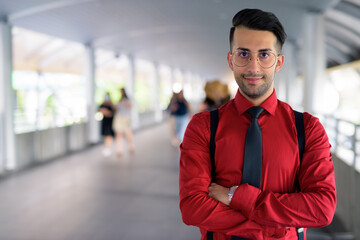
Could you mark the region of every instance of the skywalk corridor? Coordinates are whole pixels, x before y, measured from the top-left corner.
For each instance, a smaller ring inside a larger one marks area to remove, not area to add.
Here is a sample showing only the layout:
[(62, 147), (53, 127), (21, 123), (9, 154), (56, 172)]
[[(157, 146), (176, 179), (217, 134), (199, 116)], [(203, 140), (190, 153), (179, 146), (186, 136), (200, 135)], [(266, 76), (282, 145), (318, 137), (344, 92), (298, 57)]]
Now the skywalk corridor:
[(168, 138), (169, 127), (165, 124), (151, 129), (142, 131), (135, 135), (136, 151), (133, 156), (126, 154), (120, 158), (114, 156), (107, 158), (102, 157), (102, 144), (89, 149), (28, 170), (23, 171), (8, 178), (0, 180), (0, 239), (5, 240), (86, 240), (145, 239), (199, 239), (199, 234), (196, 228), (187, 226), (182, 223), (178, 203), (178, 162), (179, 154), (178, 150), (172, 147)]
[[(200, 236), (198, 229), (182, 223), (179, 207), (178, 192), (178, 169), (179, 151), (170, 144), (169, 127), (167, 122), (153, 127), (139, 131), (135, 134), (136, 152), (132, 155), (126, 153), (121, 158), (114, 155), (108, 158), (102, 156), (102, 145), (98, 145), (53, 161), (13, 174), (0, 180), (0, 240), (138, 240), (142, 239), (159, 240), (199, 240)], [(326, 234), (329, 230), (308, 230), (308, 239), (354, 239), (347, 235), (336, 235)]]
[[(194, 114), (209, 96), (205, 88), (208, 82), (219, 81), (226, 86), (232, 99), (239, 90), (228, 62), (233, 47), (229, 43), (229, 34), (235, 14), (242, 9), (253, 8), (274, 13), (282, 23), (287, 36), (280, 55), (284, 55), (285, 61), (281, 70), (276, 72), (274, 85), (278, 99), (290, 104), (293, 109), (319, 117), (326, 130), (332, 147), (337, 189), (337, 202), (335, 220), (327, 228), (307, 230), (308, 240), (325, 239), (360, 239), (360, 0), (255, 0), (201, 0), (197, 1), (151, 0), (0, 0), (0, 240), (155, 240), (200, 239), (199, 230), (182, 222), (179, 206), (178, 190), (179, 150), (172, 146), (167, 120), (169, 104), (174, 93), (181, 91), (192, 106), (190, 113)], [(99, 108), (109, 93), (112, 104), (118, 104), (122, 97), (121, 88), (125, 88), (132, 103), (131, 116), (131, 127), (135, 132), (136, 152), (132, 155), (103, 157), (102, 135), (100, 129), (102, 117)]]

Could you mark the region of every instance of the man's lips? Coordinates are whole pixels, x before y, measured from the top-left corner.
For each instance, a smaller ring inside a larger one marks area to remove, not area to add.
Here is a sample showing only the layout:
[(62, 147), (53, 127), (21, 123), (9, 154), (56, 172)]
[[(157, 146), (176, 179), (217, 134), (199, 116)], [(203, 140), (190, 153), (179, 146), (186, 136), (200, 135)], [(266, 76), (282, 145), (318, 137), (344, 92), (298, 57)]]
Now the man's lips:
[(245, 81), (249, 83), (250, 84), (256, 84), (262, 80), (262, 77), (244, 77)]

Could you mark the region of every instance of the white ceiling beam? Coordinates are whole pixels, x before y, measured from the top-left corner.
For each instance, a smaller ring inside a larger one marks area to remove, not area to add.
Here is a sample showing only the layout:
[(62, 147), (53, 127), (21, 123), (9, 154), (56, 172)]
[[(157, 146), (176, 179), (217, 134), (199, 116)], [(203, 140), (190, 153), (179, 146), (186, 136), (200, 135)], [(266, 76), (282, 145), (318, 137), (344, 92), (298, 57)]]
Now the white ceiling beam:
[(17, 12), (8, 15), (7, 19), (10, 23), (16, 20), (20, 19), (44, 12), (50, 11), (56, 9), (73, 6), (74, 5), (86, 3), (100, 1), (98, 0), (68, 0), (64, 1), (59, 1), (48, 3), (30, 8)]
[(325, 17), (328, 19), (331, 19), (331, 21), (336, 22), (341, 25), (345, 26), (353, 31), (357, 33), (360, 33), (360, 28), (359, 30), (360, 23), (360, 19), (358, 19), (341, 11), (333, 9), (326, 11)]
[(46, 67), (55, 62), (59, 59), (60, 59), (62, 52), (63, 54), (64, 49), (68, 47), (69, 45), (68, 43), (64, 43), (64, 45), (59, 47), (58, 49), (54, 49), (53, 52), (50, 53), (46, 55), (46, 57), (41, 60), (38, 65), (38, 69), (40, 70), (44, 70)]
[(350, 42), (357, 47), (360, 48), (360, 34), (358, 34), (345, 26), (339, 25), (338, 23), (331, 21), (326, 21), (325, 24), (327, 34), (335, 35), (344, 40)]
[(350, 46), (339, 40), (333, 37), (328, 35), (326, 39), (326, 43), (327, 43), (335, 47), (342, 52), (347, 55), (352, 56), (350, 57), (354, 58), (358, 55), (356, 51)]
[(339, 64), (344, 64), (349, 62), (353, 60), (347, 55), (342, 52), (334, 46), (329, 43), (326, 47), (326, 55), (328, 56)]

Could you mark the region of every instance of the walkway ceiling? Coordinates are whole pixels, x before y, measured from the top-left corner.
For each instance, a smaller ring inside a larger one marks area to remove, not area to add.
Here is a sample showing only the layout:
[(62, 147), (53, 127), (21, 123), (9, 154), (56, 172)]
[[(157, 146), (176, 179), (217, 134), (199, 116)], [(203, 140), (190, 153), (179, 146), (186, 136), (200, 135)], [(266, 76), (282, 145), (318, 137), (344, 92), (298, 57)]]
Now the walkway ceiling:
[(229, 72), (226, 60), (226, 54), (229, 48), (228, 35), (233, 15), (242, 8), (260, 8), (266, 11), (274, 12), (282, 22), (288, 35), (288, 41), (300, 45), (302, 23), (301, 19), (309, 12), (325, 14), (326, 38), (326, 48), (328, 67), (360, 59), (360, 2), (356, 0), (341, 1), (337, 0), (242, 0), (98, 0), (0, 0), (0, 18), (11, 25), (90, 45), (99, 48), (110, 50), (117, 54), (130, 54), (134, 57), (146, 59), (159, 64), (163, 63), (182, 70), (199, 73), (206, 78), (225, 77)]

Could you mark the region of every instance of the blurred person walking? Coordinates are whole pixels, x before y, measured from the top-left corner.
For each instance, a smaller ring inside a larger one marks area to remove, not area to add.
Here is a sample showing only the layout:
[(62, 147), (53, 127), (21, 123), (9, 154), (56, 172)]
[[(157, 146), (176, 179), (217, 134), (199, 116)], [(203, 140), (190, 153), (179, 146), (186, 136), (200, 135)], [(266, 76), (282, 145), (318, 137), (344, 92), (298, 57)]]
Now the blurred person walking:
[(128, 145), (129, 152), (132, 153), (135, 151), (135, 148), (131, 126), (131, 113), (132, 103), (127, 94), (125, 88), (120, 89), (121, 93), (121, 97), (119, 101), (116, 106), (116, 111), (113, 123), (113, 127), (115, 131), (116, 135), (116, 152), (119, 157), (123, 154), (123, 139), (124, 135), (125, 135)]
[(172, 134), (172, 145), (177, 147), (182, 142), (183, 138), (187, 125), (189, 121), (190, 106), (186, 99), (185, 98), (183, 92), (183, 90), (179, 91), (181, 92), (176, 93), (174, 92), (169, 105), (168, 108), (170, 111), (170, 117), (171, 117), (170, 121)]
[(112, 147), (114, 134), (113, 125), (113, 118), (115, 111), (115, 107), (111, 100), (110, 94), (107, 92), (105, 95), (103, 103), (99, 106), (99, 112), (101, 112), (103, 116), (102, 122), (101, 125), (101, 133), (103, 137), (104, 135), (104, 143), (103, 156), (106, 157), (110, 156), (112, 153)]
[(173, 92), (172, 96), (170, 100), (170, 102), (166, 110), (169, 114), (169, 122), (171, 137), (171, 142), (173, 146), (177, 146), (179, 144), (175, 128), (175, 117), (174, 113), (176, 108), (175, 102), (176, 104), (176, 94), (178, 93)]
[(214, 80), (206, 83), (204, 89), (206, 96), (203, 102), (199, 105), (198, 110), (198, 112), (202, 112), (208, 110), (210, 111), (218, 108), (222, 105), (226, 103), (230, 100), (230, 96), (228, 86), (220, 81), (218, 80)]

